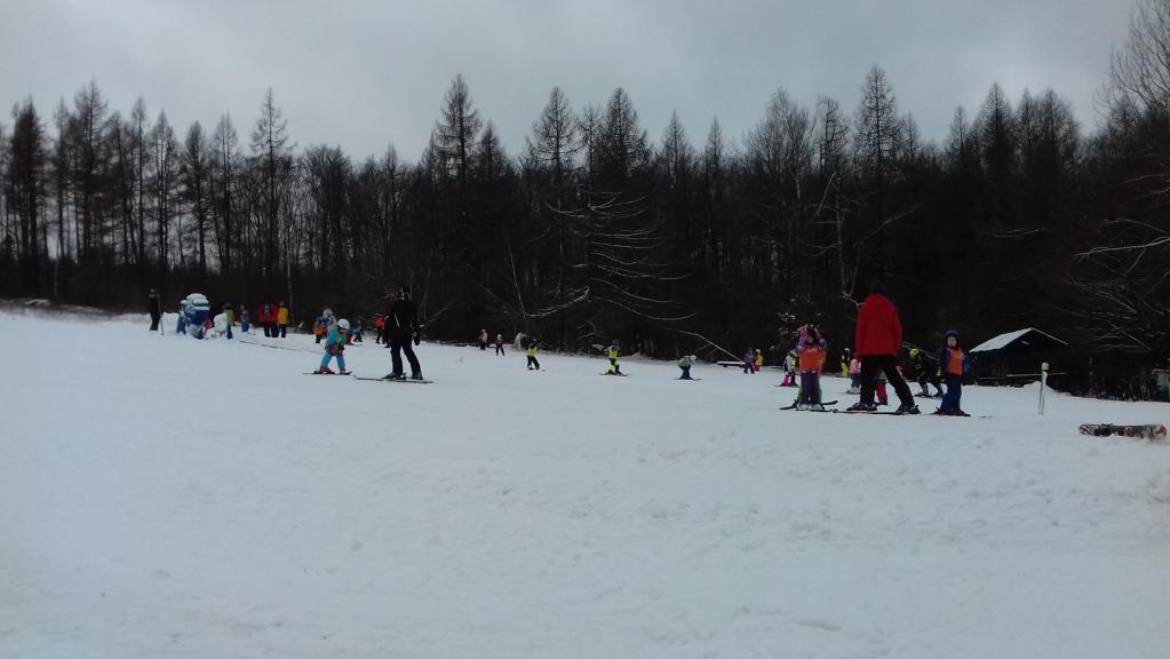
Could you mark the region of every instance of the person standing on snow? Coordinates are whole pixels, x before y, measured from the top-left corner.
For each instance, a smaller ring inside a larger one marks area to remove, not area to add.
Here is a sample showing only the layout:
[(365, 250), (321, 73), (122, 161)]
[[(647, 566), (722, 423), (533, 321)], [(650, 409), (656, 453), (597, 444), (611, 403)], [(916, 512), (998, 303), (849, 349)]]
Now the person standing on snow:
[(796, 371), (798, 362), (796, 352), (792, 350), (785, 355), (784, 368), (785, 373), (780, 386), (787, 387), (796, 386)]
[(480, 351), (485, 351), (488, 345), (489, 337), (487, 330), (485, 328), (480, 331), (478, 338), (478, 343)]
[(754, 362), (753, 364), (755, 373), (759, 373), (761, 369), (764, 364), (764, 357), (760, 348), (755, 350)]
[(226, 338), (230, 340), (233, 338), (232, 327), (235, 321), (235, 311), (231, 303), (224, 303), (223, 308), (223, 312), (226, 323)]
[(158, 331), (161, 317), (161, 305), (158, 290), (152, 287), (148, 292), (147, 309), (151, 319), (150, 331)]
[(495, 354), (498, 356), (503, 356), (505, 355), (503, 335), (498, 333), (495, 340)]
[(683, 355), (678, 361), (678, 366), (682, 372), (682, 375), (677, 379), (684, 380), (693, 380), (690, 374), (690, 370), (696, 357), (689, 355)]
[(540, 365), (537, 356), (539, 352), (539, 340), (535, 337), (533, 337), (528, 340), (527, 355), (527, 364), (526, 366), (528, 370), (540, 370)]
[(290, 317), (289, 309), (284, 301), (281, 301), (278, 308), (276, 317), (278, 333), (279, 338), (286, 338), (287, 332), (287, 327), (289, 323)]
[(958, 333), (954, 330), (948, 330), (945, 335), (945, 344), (939, 354), (940, 366), (944, 376), (946, 385), (946, 392), (943, 396), (941, 405), (935, 414), (961, 416), (969, 416), (961, 408), (962, 381), (964, 376), (970, 372), (970, 362), (959, 344)]
[(824, 365), (827, 355), (827, 343), (815, 326), (811, 325), (805, 325), (799, 329), (800, 339), (796, 350), (798, 355), (798, 366), (800, 373), (800, 390), (797, 405), (797, 410), (823, 410), (820, 390), (819, 377)]
[(409, 290), (399, 287), (385, 322), (387, 336), (392, 350), (392, 372), (384, 378), (389, 379), (405, 379), (401, 353), (404, 351), (411, 367), (411, 379), (422, 380), (423, 378), (418, 360), (411, 346), (411, 342), (417, 346), (421, 342), (415, 308), (410, 299)]
[(618, 361), (620, 355), (617, 341), (613, 341), (608, 350), (608, 357), (610, 366), (606, 373), (608, 375), (622, 375)]
[(886, 295), (883, 283), (875, 279), (870, 286), (870, 293), (860, 306), (855, 333), (855, 353), (861, 360), (861, 384), (860, 401), (847, 409), (851, 411), (871, 412), (877, 410), (874, 402), (876, 374), (883, 372), (893, 387), (901, 403), (895, 414), (919, 414), (908, 386), (898, 373), (896, 356), (902, 342), (902, 325), (896, 308)]
[(926, 356), (921, 349), (915, 347), (910, 350), (909, 355), (910, 366), (912, 370), (917, 377), (917, 381), (920, 386), (920, 395), (923, 397), (932, 397), (929, 391), (928, 385), (933, 385), (937, 392), (936, 397), (941, 397), (943, 393), (941, 383), (936, 370), (932, 368), (932, 364), (928, 363)]
[(329, 367), (330, 359), (336, 357), (339, 370), (336, 374), (347, 375), (343, 353), (346, 345), (346, 338), (350, 328), (349, 321), (343, 318), (330, 328), (325, 342), (325, 351), (316, 374), (335, 374)]

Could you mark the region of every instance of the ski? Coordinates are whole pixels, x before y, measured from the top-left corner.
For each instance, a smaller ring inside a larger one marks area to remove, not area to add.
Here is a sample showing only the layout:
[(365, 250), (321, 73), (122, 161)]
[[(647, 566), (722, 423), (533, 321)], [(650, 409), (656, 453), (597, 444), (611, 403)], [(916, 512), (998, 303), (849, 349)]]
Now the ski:
[(429, 384), (434, 382), (433, 380), (404, 378), (405, 379), (381, 377), (371, 377), (354, 376), (355, 380), (400, 383)]
[(341, 375), (348, 376), (352, 375), (352, 371), (338, 372), (327, 372), (323, 373), (321, 372), (316, 371), (312, 372), (306, 372), (302, 374), (307, 375)]

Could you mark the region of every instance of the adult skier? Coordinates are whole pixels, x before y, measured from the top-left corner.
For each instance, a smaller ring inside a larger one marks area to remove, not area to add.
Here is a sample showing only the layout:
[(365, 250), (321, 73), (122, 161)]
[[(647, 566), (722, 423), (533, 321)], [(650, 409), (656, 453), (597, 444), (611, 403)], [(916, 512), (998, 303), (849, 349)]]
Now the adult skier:
[(854, 412), (872, 412), (877, 410), (874, 400), (876, 375), (880, 370), (892, 385), (901, 403), (895, 414), (918, 414), (919, 410), (915, 404), (909, 388), (898, 372), (896, 356), (902, 341), (902, 326), (897, 309), (886, 295), (883, 282), (876, 280), (870, 283), (870, 293), (859, 308), (855, 334), (855, 353), (861, 360), (861, 384), (860, 401), (847, 409)]
[(155, 288), (151, 288), (148, 295), (147, 305), (147, 309), (151, 319), (150, 331), (158, 331), (161, 317), (161, 305), (158, 292)]
[(386, 333), (392, 352), (392, 371), (385, 379), (405, 379), (401, 353), (404, 351), (411, 367), (411, 379), (418, 380), (423, 379), (419, 362), (411, 346), (411, 342), (417, 346), (421, 342), (415, 308), (411, 300), (408, 289), (399, 288), (395, 295), (395, 299), (385, 320)]
[(678, 366), (682, 372), (681, 376), (677, 379), (684, 380), (693, 380), (690, 374), (690, 370), (696, 357), (692, 355), (683, 355), (678, 361)]

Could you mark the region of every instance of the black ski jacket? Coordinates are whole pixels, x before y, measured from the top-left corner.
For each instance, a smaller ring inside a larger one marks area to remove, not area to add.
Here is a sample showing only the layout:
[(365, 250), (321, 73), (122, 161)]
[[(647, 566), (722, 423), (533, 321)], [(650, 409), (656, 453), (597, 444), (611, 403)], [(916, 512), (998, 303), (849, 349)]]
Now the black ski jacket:
[(385, 320), (385, 331), (388, 336), (400, 338), (410, 338), (418, 329), (415, 307), (410, 300), (395, 300), (391, 306), (390, 312)]

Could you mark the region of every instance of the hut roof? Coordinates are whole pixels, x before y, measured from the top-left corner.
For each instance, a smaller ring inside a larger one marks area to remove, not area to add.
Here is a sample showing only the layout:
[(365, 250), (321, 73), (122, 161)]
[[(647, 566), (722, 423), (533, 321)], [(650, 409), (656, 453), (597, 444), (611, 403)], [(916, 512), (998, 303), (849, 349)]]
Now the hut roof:
[(1035, 328), (1026, 328), (1009, 332), (990, 338), (974, 348), (969, 352), (991, 352), (1003, 349), (1018, 342), (1024, 345), (1030, 345), (1038, 347), (1067, 346), (1066, 342)]

